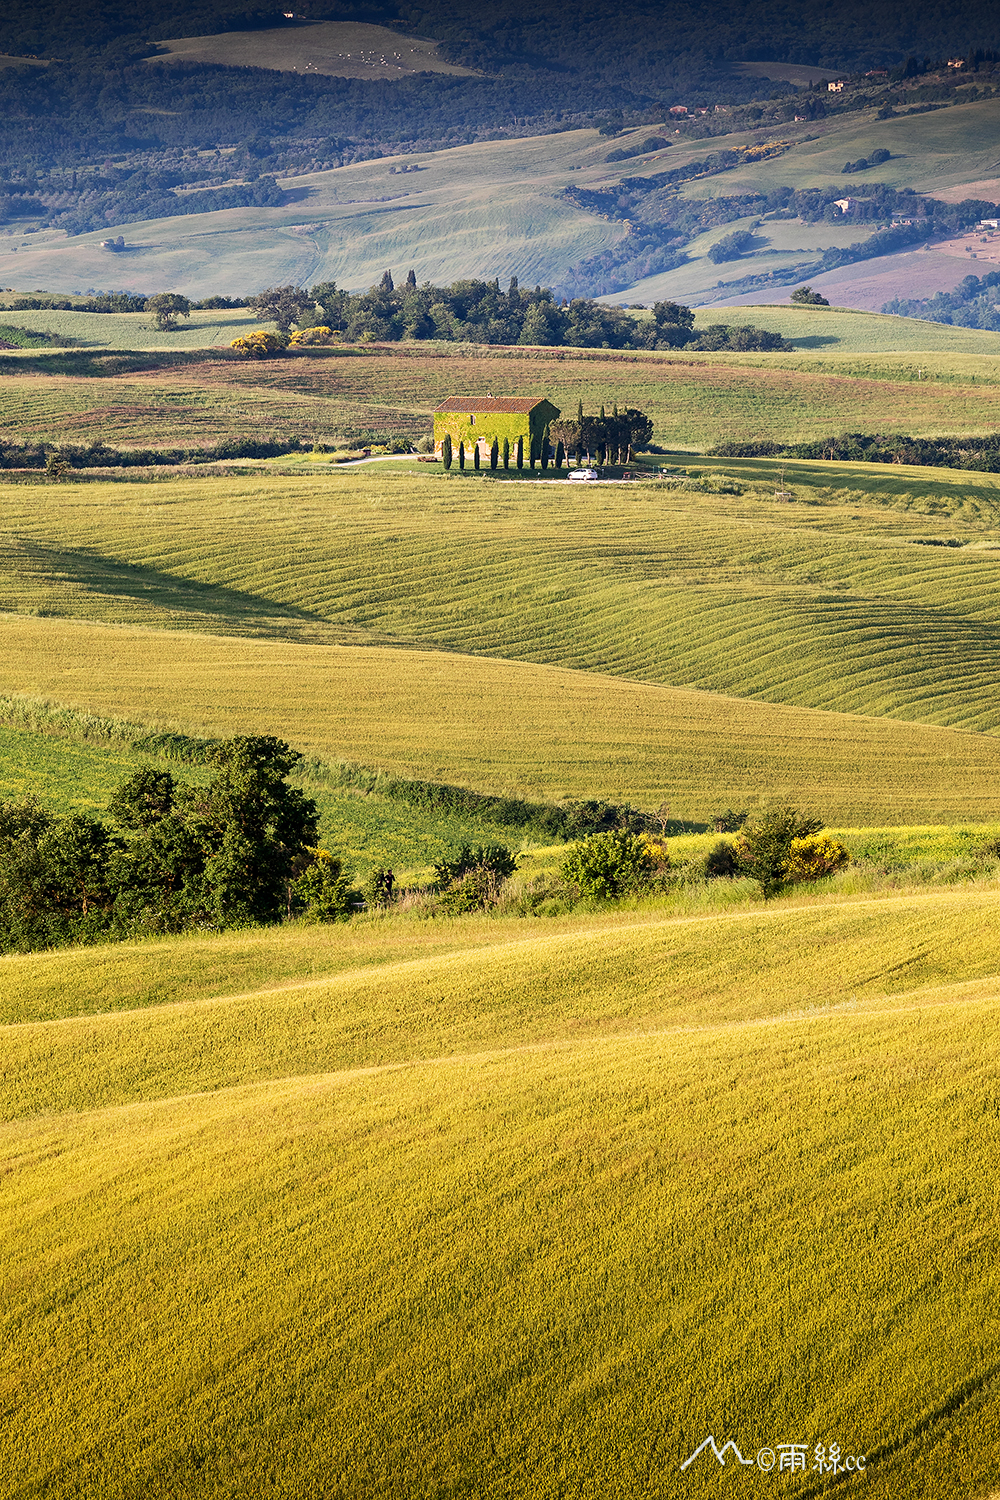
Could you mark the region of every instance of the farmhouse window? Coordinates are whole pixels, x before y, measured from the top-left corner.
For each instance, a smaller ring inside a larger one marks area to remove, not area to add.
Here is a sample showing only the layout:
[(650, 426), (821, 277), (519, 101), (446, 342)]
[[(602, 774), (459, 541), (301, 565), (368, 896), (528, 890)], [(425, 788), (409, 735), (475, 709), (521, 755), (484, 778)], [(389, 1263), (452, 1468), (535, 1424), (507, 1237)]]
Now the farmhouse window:
[(476, 419), (475, 414), (470, 414), (469, 419), (471, 425), (475, 425)]

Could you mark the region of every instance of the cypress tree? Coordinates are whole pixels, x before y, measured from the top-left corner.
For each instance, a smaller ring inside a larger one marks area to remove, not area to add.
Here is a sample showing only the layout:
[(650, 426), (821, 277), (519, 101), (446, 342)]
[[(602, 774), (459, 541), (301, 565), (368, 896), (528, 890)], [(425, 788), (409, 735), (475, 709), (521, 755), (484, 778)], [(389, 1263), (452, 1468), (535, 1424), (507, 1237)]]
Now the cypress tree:
[(465, 467), (465, 452), (464, 441), (459, 443), (459, 451), (458, 455), (459, 461), (459, 467), (460, 471), (464, 471)]
[(415, 271), (411, 268), (406, 277), (406, 285), (409, 287), (415, 288), (417, 284), (416, 280)]
[(380, 289), (391, 293), (394, 289), (394, 283), (392, 278), (391, 271), (387, 269), (383, 274), (380, 284)]
[(480, 451), (478, 441), (473, 447), (473, 467), (476, 472), (480, 472)]
[(524, 463), (524, 448), (523, 437), (519, 437), (517, 442), (516, 455), (516, 468), (523, 471)]
[(490, 465), (491, 471), (495, 471), (498, 467), (499, 455), (499, 447), (497, 439), (494, 437), (490, 452)]
[(450, 470), (453, 459), (453, 449), (450, 434), (445, 433), (442, 444), (442, 457), (443, 465), (446, 470)]
[(557, 445), (555, 459), (555, 466), (558, 471), (564, 466), (565, 458), (565, 451), (563, 442), (560, 440)]
[(502, 461), (504, 470), (509, 470), (510, 454), (510, 446), (508, 438), (506, 436), (503, 441), (502, 452)]

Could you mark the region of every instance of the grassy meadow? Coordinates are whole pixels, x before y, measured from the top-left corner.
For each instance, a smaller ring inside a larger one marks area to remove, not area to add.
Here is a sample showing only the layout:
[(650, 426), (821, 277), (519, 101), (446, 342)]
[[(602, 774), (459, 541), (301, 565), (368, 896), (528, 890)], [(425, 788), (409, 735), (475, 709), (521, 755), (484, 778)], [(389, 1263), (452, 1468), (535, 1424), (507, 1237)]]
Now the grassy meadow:
[[(333, 970), (341, 934), (354, 945), (354, 973), (216, 999), (203, 963), (216, 938), (113, 949), (118, 995), (126, 998), (155, 953), (161, 993), (131, 1012), (33, 1021), (32, 987), (85, 993), (98, 952), (5, 960), (21, 981), (20, 1023), (3, 1027), (7, 1143), (13, 1167), (3, 1205), (8, 1367), (21, 1399), (1, 1441), (19, 1495), (208, 1496), (620, 1496), (716, 1493), (715, 1460), (679, 1467), (709, 1432), (749, 1453), (792, 1441), (866, 1455), (868, 1493), (925, 1500), (976, 1494), (995, 1482), (995, 1185), (996, 891), (739, 915), (699, 922), (606, 921), (484, 949), (473, 918), (451, 925), (452, 951), (398, 963), (344, 929), (316, 935)], [(831, 1485), (809, 1473), (784, 1478), (785, 1493), (817, 1496)], [(177, 971), (201, 974), (200, 999), (185, 1000)]]
[(313, 73), (344, 77), (395, 80), (421, 71), (467, 77), (475, 76), (469, 69), (446, 62), (438, 54), (436, 43), (368, 23), (326, 21), (291, 27), (269, 27), (248, 31), (228, 31), (220, 34), (163, 40), (158, 53), (147, 61), (153, 66), (157, 61), (213, 64), (228, 67), (253, 67), (285, 72)]
[[(254, 682), (272, 660), (284, 679), (273, 688), (294, 742), (313, 752), (367, 762), (372, 723), (416, 692), (416, 723), (395, 746), (391, 734), (374, 736), (387, 765), (454, 768), (480, 754), (481, 719), (522, 690), (549, 703), (531, 711), (539, 744), (567, 743), (565, 756), (527, 748), (515, 778), (519, 785), (579, 786), (572, 747), (579, 730), (550, 731), (550, 675), (555, 668), (616, 679), (611, 690), (629, 716), (658, 721), (659, 709), (623, 707), (653, 687), (701, 691), (807, 709), (992, 732), (997, 729), (995, 636), (1000, 620), (1000, 529), (995, 475), (814, 462), (784, 466), (798, 504), (774, 505), (778, 461), (722, 461), (695, 467), (753, 481), (743, 494), (715, 494), (685, 480), (589, 489), (369, 469), (177, 479), (158, 484), (92, 483), (9, 487), (5, 513), (8, 536), (0, 577), (1, 634), (20, 643), (0, 675), (0, 690), (141, 718), (143, 672), (155, 673), (158, 712), (189, 724), (223, 722), (238, 702), (274, 723)], [(648, 753), (603, 714), (616, 791), (660, 788), (662, 770), (641, 772)], [(175, 641), (101, 633), (66, 619), (179, 632)], [(427, 674), (442, 685), (442, 729), (428, 735)], [(839, 491), (828, 483), (856, 468), (874, 488)], [(484, 783), (503, 775), (504, 754), (483, 764)], [(188, 632), (245, 639), (194, 646)], [(454, 691), (463, 694), (459, 718), (443, 705)], [(967, 754), (985, 753), (977, 737)]]
[(613, 676), (460, 654), (233, 639), (2, 616), (0, 622), (4, 691), (132, 720), (155, 717), (155, 726), (220, 736), (242, 733), (277, 734), (320, 759), (379, 766), (396, 774), (549, 800), (597, 796), (652, 808), (669, 800), (674, 816), (703, 822), (718, 805), (755, 806), (773, 799), (795, 798), (833, 823), (991, 822), (995, 815), (999, 738), (890, 719), (826, 712), (618, 679)]
[(873, 465), (709, 459), (689, 451), (735, 435), (801, 437), (872, 426), (931, 433), (996, 427), (991, 336), (824, 310), (747, 308), (739, 316), (797, 336), (793, 355), (662, 357), (434, 348), (342, 352), (261, 366), (133, 350), (108, 318), (106, 346), (4, 360), (0, 438), (162, 446), (273, 432), (327, 439), (350, 427), (419, 433), (444, 394), (543, 390), (566, 410), (616, 401), (652, 411), (664, 447), (637, 485), (585, 487), (443, 473), (410, 461), (350, 470), (303, 460), (65, 481), (0, 471), (0, 799), (36, 795), (53, 810), (100, 813), (118, 780), (147, 764), (199, 781), (208, 771), (141, 748), (145, 728), (196, 735), (277, 734), (311, 758), (299, 783), (321, 805), (323, 841), (359, 876), (383, 862), (418, 880), (462, 843), (503, 840), (522, 851), (522, 881), (553, 874), (566, 847), (345, 786), (344, 765), (547, 801), (592, 797), (670, 809), (676, 863), (705, 853), (715, 812), (787, 801), (826, 820), (856, 861), (837, 875), (763, 903), (750, 880), (692, 881), (628, 902), (446, 915), (414, 903), (319, 927), (300, 922), (0, 957), (0, 1257), (8, 1418), (0, 1435), (0, 1468), (11, 1500), (411, 1500), (654, 1500), (719, 1493), (715, 1458), (680, 1467), (710, 1433), (748, 1456), (800, 1442), (806, 1470), (773, 1476), (787, 1496), (839, 1494), (843, 1476), (813, 1470), (816, 1444), (866, 1458), (866, 1492), (879, 1500), (980, 1500), (998, 1487), (996, 1232), (1000, 864), (982, 848), (1000, 828), (997, 636), (1000, 625), (1000, 479), (992, 474)]
[[(698, 326), (720, 321), (771, 327), (795, 343), (795, 352), (769, 355), (692, 353), (656, 354), (566, 349), (522, 350), (435, 343), (324, 350), (271, 362), (240, 362), (224, 351), (199, 353), (198, 341), (227, 344), (249, 321), (239, 313), (199, 314), (199, 326), (169, 336), (150, 333), (147, 315), (1, 314), (28, 327), (72, 327), (76, 318), (100, 327), (72, 335), (90, 348), (0, 355), (0, 440), (82, 444), (98, 441), (121, 447), (210, 447), (224, 438), (242, 440), (251, 435), (334, 443), (345, 433), (418, 437), (429, 432), (435, 406), (450, 395), (545, 395), (566, 413), (613, 404), (639, 406), (652, 417), (657, 444), (699, 451), (725, 441), (804, 441), (840, 432), (869, 430), (876, 410), (881, 431), (924, 435), (988, 432), (998, 426), (996, 335), (871, 314), (790, 308), (736, 307), (700, 312)], [(157, 339), (177, 338), (173, 355), (152, 347)]]

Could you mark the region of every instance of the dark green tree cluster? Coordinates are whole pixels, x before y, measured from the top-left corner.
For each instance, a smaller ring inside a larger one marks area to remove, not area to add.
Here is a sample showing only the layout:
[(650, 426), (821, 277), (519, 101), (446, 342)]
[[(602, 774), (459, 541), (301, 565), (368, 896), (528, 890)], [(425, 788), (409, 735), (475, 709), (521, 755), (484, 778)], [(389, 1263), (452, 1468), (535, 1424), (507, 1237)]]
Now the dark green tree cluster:
[(563, 449), (566, 456), (575, 455), (577, 461), (596, 459), (603, 463), (628, 463), (634, 450), (645, 448), (652, 438), (653, 422), (645, 413), (633, 407), (620, 412), (616, 405), (610, 414), (606, 414), (603, 406), (599, 415), (593, 416), (586, 415), (580, 410), (575, 420), (559, 420), (550, 426), (550, 439)]
[(339, 863), (317, 848), (318, 815), (315, 803), (287, 784), (286, 775), (301, 757), (280, 740), (268, 737), (241, 737), (216, 745), (211, 755), (214, 773), (206, 786), (180, 784), (170, 773), (146, 767), (124, 782), (113, 797), (107, 822), (82, 814), (56, 818), (34, 801), (0, 804), (0, 952), (21, 951), (135, 935), (274, 922), (297, 913), (326, 919), (350, 913), (350, 892)]
[(846, 162), (842, 170), (842, 174), (851, 174), (878, 166), (891, 159), (891, 154), (889, 150), (884, 148), (877, 148), (868, 157)]
[(881, 312), (907, 317), (924, 319), (950, 325), (996, 331), (1000, 331), (1000, 272), (990, 272), (981, 277), (967, 276), (950, 292), (938, 292), (929, 299), (910, 299), (898, 298), (883, 305)]
[(707, 253), (708, 257), (714, 264), (718, 264), (736, 259), (753, 248), (755, 242), (753, 233), (748, 230), (737, 230), (721, 239), (711, 246)]
[[(521, 289), (515, 277), (504, 292), (498, 281), (462, 280), (445, 287), (417, 283), (412, 270), (399, 288), (387, 270), (378, 285), (363, 294), (353, 294), (330, 283), (320, 283), (307, 292), (292, 285), (272, 287), (245, 300), (263, 321), (273, 322), (284, 333), (295, 323), (299, 328), (328, 327), (345, 342), (388, 342), (429, 339), (511, 345), (663, 350), (680, 347), (776, 349), (789, 347), (777, 335), (751, 330), (723, 330), (729, 341), (715, 327), (708, 338), (695, 332), (693, 311), (669, 300), (654, 303), (652, 319), (640, 320), (624, 310), (581, 299), (560, 302), (549, 288)], [(644, 440), (633, 435), (618, 443), (610, 432), (599, 439), (601, 446), (622, 452)]]
[(498, 280), (461, 280), (447, 287), (418, 283), (412, 270), (399, 288), (388, 271), (379, 284), (363, 295), (351, 294), (327, 282), (312, 288), (309, 295), (316, 307), (310, 318), (298, 318), (299, 325), (321, 324), (340, 331), (347, 342), (435, 339), (491, 344), (609, 348), (656, 347), (657, 334), (622, 311), (582, 299), (560, 303), (550, 288), (523, 289), (514, 277), (503, 291)]

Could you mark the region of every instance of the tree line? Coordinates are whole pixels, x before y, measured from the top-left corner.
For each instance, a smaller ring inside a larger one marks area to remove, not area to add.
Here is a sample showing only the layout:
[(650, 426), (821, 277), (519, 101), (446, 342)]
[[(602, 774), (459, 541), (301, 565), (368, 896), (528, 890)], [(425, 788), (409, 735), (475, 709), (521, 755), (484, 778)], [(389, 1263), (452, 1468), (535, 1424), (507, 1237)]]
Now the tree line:
[(269, 288), (245, 299), (262, 321), (275, 323), (285, 342), (251, 347), (246, 336), (233, 344), (242, 352), (257, 356), (281, 351), (293, 325), (299, 330), (293, 342), (306, 345), (333, 340), (355, 343), (437, 339), (481, 344), (663, 350), (675, 348), (780, 350), (792, 348), (777, 334), (753, 328), (716, 325), (700, 334), (694, 328), (694, 311), (670, 300), (654, 303), (651, 318), (641, 321), (627, 311), (584, 299), (560, 300), (550, 288), (522, 289), (514, 276), (504, 292), (498, 280), (460, 280), (447, 287), (418, 283), (412, 269), (401, 287), (396, 287), (390, 270), (366, 293), (352, 294), (327, 281), (308, 290), (289, 285)]
[(285, 780), (301, 756), (282, 741), (268, 737), (239, 737), (219, 744), (210, 751), (211, 777), (206, 785), (181, 784), (168, 772), (146, 768), (123, 781), (111, 801), (107, 821), (83, 813), (55, 817), (34, 800), (0, 803), (0, 952), (23, 951), (74, 942), (280, 921), (294, 915), (325, 918), (349, 912), (351, 890), (338, 862), (318, 846), (318, 813), (315, 803)]
[(996, 331), (1000, 331), (1000, 272), (990, 272), (980, 277), (968, 275), (950, 292), (938, 292), (926, 299), (897, 298), (883, 305), (881, 313), (928, 320), (950, 325)]
[(799, 443), (784, 445), (769, 441), (723, 443), (707, 451), (711, 456), (734, 457), (784, 457), (849, 462), (893, 463), (966, 469), (981, 472), (1000, 472), (1000, 431), (976, 437), (968, 436), (923, 438), (902, 434), (875, 434), (847, 433)]

